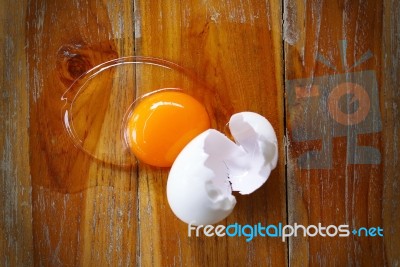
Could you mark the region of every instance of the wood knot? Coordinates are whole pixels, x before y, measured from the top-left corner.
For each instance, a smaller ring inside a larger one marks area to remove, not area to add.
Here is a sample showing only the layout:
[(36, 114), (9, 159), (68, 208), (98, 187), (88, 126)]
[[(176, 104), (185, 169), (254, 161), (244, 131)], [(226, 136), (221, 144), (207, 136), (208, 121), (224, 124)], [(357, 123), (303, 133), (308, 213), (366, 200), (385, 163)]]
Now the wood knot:
[(69, 59), (67, 61), (67, 66), (68, 72), (71, 77), (75, 79), (79, 77), (84, 73), (91, 68), (91, 66), (89, 62), (81, 55), (77, 54), (78, 55), (74, 55)]
[(84, 73), (93, 67), (90, 59), (85, 52), (86, 49), (82, 50), (83, 46), (81, 45), (65, 45), (59, 49), (57, 57), (57, 69), (61, 82), (65, 84), (68, 87), (78, 78)]
[(67, 87), (71, 86), (72, 83), (82, 75), (97, 65), (107, 61), (118, 57), (118, 55), (115, 51), (114, 47), (111, 42), (106, 45), (105, 44), (89, 45), (78, 43), (65, 45), (61, 47), (58, 51), (57, 56), (57, 70), (59, 77), (60, 81)]

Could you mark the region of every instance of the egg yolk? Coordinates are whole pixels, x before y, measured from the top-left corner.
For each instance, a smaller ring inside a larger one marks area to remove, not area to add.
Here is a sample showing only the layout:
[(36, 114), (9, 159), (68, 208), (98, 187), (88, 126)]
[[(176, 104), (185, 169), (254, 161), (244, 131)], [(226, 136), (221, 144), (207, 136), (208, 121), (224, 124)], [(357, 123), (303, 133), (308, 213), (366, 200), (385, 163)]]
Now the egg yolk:
[(204, 131), (210, 128), (210, 121), (208, 115), (204, 106), (192, 97), (184, 93), (176, 91), (166, 91), (162, 92), (158, 92), (143, 98), (135, 108), (128, 119), (126, 129), (127, 142), (131, 150), (139, 160), (153, 166), (162, 167), (170, 167), (183, 148), (195, 137)]

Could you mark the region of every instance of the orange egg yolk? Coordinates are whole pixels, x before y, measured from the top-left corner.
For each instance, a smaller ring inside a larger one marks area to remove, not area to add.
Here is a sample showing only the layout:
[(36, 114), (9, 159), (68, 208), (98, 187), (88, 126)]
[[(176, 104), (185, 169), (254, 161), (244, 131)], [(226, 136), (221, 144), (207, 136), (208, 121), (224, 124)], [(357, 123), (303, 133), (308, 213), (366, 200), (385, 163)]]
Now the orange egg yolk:
[(135, 108), (129, 117), (127, 122), (126, 137), (129, 146), (132, 151), (139, 160), (150, 165), (161, 167), (170, 167), (180, 152), (191, 140), (202, 132), (210, 128), (210, 121), (206, 110), (202, 104), (192, 97), (184, 93), (177, 91), (164, 91), (155, 93), (143, 98)]

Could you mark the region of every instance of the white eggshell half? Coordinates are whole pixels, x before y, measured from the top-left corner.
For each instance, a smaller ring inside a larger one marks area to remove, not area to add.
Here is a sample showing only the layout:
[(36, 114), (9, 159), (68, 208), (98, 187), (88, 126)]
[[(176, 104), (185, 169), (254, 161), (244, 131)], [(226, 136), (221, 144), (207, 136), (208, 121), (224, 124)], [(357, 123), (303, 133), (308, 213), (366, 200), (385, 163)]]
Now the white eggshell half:
[(167, 196), (170, 207), (178, 218), (189, 224), (198, 225), (214, 224), (226, 218), (232, 211), (236, 203), (235, 197), (231, 194), (232, 190), (238, 191), (242, 194), (248, 194), (256, 190), (265, 183), (272, 169), (276, 167), (277, 161), (277, 141), (275, 133), (270, 123), (259, 114), (251, 112), (242, 112), (232, 116), (229, 123), (230, 131), (236, 142), (234, 142), (218, 131), (211, 129), (203, 132), (186, 145), (176, 159), (170, 171), (167, 184)]

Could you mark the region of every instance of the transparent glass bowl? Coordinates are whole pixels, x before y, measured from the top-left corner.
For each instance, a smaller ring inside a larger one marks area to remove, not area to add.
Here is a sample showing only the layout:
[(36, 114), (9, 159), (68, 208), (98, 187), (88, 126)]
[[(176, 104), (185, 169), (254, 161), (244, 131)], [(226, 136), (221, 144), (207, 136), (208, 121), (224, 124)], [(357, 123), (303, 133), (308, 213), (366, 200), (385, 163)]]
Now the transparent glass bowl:
[(212, 122), (214, 115), (213, 94), (211, 89), (191, 72), (174, 63), (165, 60), (147, 57), (132, 56), (112, 60), (99, 65), (88, 71), (75, 81), (63, 95), (61, 100), (65, 102), (62, 112), (64, 126), (75, 146), (82, 150), (98, 161), (109, 164), (124, 166), (129, 166), (137, 163), (135, 156), (131, 153), (125, 138), (125, 127), (126, 119), (141, 99), (160, 90), (179, 90), (194, 97), (204, 104)]

